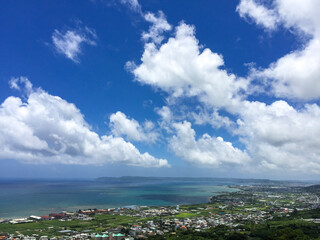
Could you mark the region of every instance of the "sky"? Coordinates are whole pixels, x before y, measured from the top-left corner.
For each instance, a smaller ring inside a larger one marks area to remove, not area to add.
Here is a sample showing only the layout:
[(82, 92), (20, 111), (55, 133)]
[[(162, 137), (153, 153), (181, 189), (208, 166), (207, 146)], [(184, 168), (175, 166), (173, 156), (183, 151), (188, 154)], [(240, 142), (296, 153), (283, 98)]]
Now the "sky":
[(214, 0), (133, 0), (29, 1), (14, 0), (0, 2), (0, 159), (1, 178), (92, 178), (106, 176), (222, 177), (283, 179), (294, 180), (319, 180), (320, 166), (320, 6), (319, 0), (242, 0), (236, 1)]

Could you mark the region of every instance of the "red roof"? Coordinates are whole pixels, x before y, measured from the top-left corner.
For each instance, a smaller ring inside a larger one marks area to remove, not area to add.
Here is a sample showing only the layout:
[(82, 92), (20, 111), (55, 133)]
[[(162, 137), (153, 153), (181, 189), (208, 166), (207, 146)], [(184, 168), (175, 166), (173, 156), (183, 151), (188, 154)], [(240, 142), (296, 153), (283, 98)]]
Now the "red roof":
[(40, 217), (46, 219), (50, 217), (45, 215), (44, 215)]
[(49, 216), (54, 217), (63, 217), (63, 215), (61, 214), (54, 213), (50, 213)]

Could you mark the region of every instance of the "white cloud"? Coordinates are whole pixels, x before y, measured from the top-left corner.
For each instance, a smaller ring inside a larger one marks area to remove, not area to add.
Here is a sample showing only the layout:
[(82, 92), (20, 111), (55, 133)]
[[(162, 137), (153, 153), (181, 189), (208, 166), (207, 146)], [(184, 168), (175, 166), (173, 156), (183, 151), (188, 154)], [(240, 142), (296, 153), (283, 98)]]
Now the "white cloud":
[[(40, 89), (32, 90), (25, 103), (18, 97), (9, 97), (0, 105), (0, 159), (12, 159), (28, 163), (37, 164), (56, 163), (90, 165), (88, 164), (101, 165), (107, 163), (121, 163), (131, 165), (149, 167), (168, 167), (169, 165), (166, 159), (158, 159), (152, 156), (148, 153), (141, 154), (134, 145), (120, 137), (109, 136), (105, 135), (100, 137), (99, 135), (90, 129), (79, 109), (73, 104), (67, 102), (59, 97), (51, 95)], [(24, 81), (29, 81), (24, 77)]]
[[(11, 78), (9, 82), (9, 83), (10, 88), (17, 90), (23, 90), (25, 94), (29, 95), (32, 91), (33, 87), (32, 83), (25, 77), (20, 77), (18, 78)], [(24, 86), (24, 88), (22, 89), (20, 88), (20, 84), (23, 84)]]
[(275, 11), (270, 9), (268, 9), (262, 5), (258, 4), (257, 4), (255, 0), (242, 0), (239, 4), (236, 9), (240, 16), (244, 18), (249, 18), (253, 19), (256, 23), (257, 24), (262, 26), (267, 29), (274, 30), (277, 26), (278, 20), (279, 22), (278, 17)]
[(315, 104), (311, 105), (305, 105), (302, 109), (297, 110), (284, 101), (277, 101), (270, 105), (259, 102), (246, 102), (241, 110), (242, 119), (238, 121), (239, 128), (238, 133), (242, 136), (242, 140), (245, 144), (252, 158), (256, 160), (256, 166), (265, 167), (281, 170), (285, 169), (290, 171), (305, 172), (313, 172), (320, 173), (320, 142), (319, 138), (320, 130), (320, 110), (319, 106)]
[(139, 0), (120, 0), (121, 4), (127, 5), (131, 10), (136, 12), (140, 13), (142, 12), (141, 7), (141, 6), (138, 1)]
[(158, 108), (156, 110), (157, 114), (161, 117), (161, 119), (167, 122), (170, 122), (172, 120), (173, 116), (171, 111), (169, 107), (167, 106), (162, 106), (164, 107)]
[[(272, 93), (277, 97), (283, 97), (298, 100), (307, 100), (318, 99), (320, 96), (320, 72), (319, 68), (320, 62), (320, 1), (316, 0), (308, 0), (304, 1), (296, 0), (275, 0), (272, 5), (273, 7), (272, 11), (275, 15), (277, 19), (273, 21), (278, 23), (298, 35), (298, 38), (309, 39), (301, 48), (287, 54), (270, 64), (269, 68), (261, 70), (255, 70), (251, 76), (253, 78), (262, 79), (267, 87), (271, 87)], [(246, 8), (246, 14), (252, 17), (258, 24), (264, 21), (265, 17), (258, 15), (254, 8)], [(258, 6), (254, 0), (242, 0), (237, 9), (240, 9), (249, 2), (257, 6), (261, 9), (265, 7), (261, 5)], [(265, 25), (266, 28), (271, 28), (269, 27)], [(241, 11), (239, 10), (240, 16)]]
[(158, 124), (160, 127), (160, 128), (164, 130), (168, 133), (172, 133), (172, 122), (173, 122), (175, 117), (170, 108), (171, 107), (165, 106), (164, 106), (160, 108), (155, 108), (155, 111), (160, 117), (159, 121), (158, 119)]
[(143, 124), (143, 126), (146, 131), (150, 131), (154, 130), (155, 126), (153, 122), (149, 120), (146, 120)]
[(171, 97), (175, 98), (182, 97), (191, 97), (198, 96), (201, 102), (219, 107), (226, 107), (232, 105), (240, 99), (239, 91), (246, 89), (247, 85), (246, 81), (242, 79), (237, 79), (235, 75), (226, 73), (228, 72), (222, 69), (224, 62), (222, 56), (213, 52), (209, 49), (202, 49), (194, 35), (194, 27), (181, 23), (176, 29), (175, 37), (170, 39), (158, 48), (154, 43), (146, 43), (142, 58), (142, 62), (138, 67), (131, 63), (131, 70), (134, 75), (136, 80), (141, 83), (150, 85), (156, 88), (159, 88), (169, 93)]
[(166, 31), (168, 31), (172, 29), (171, 25), (168, 23), (164, 14), (162, 11), (159, 11), (157, 16), (153, 13), (150, 12), (145, 14), (144, 17), (146, 21), (151, 23), (152, 24), (148, 32), (143, 32), (142, 34), (142, 38), (145, 42), (150, 40), (155, 43), (159, 44), (163, 41), (164, 37), (161, 35)]
[(320, 20), (319, 12), (320, 6), (320, 2), (317, 0), (306, 0), (302, 1), (298, 0), (275, 0), (275, 9), (278, 13), (280, 19), (286, 28), (294, 28), (304, 33), (313, 35), (317, 35), (319, 38), (320, 28), (319, 24)]
[(142, 127), (135, 119), (130, 119), (123, 113), (119, 111), (110, 116), (110, 126), (112, 133), (116, 136), (126, 136), (128, 140), (147, 142), (153, 143), (157, 141), (159, 135), (154, 129), (154, 124), (150, 121), (146, 121)]
[(297, 50), (286, 55), (270, 65), (270, 67), (262, 71), (257, 71), (252, 74), (253, 77), (265, 79), (274, 79), (271, 83), (272, 91), (276, 97), (285, 97), (291, 99), (295, 99), (310, 100), (320, 98), (320, 38), (311, 40), (303, 50)]
[(168, 31), (172, 29), (171, 25), (167, 22), (166, 17), (162, 11), (158, 11), (158, 15), (151, 12), (144, 13), (141, 8), (141, 6), (138, 1), (139, 0), (120, 0), (120, 1), (123, 5), (127, 5), (132, 11), (139, 13), (142, 18), (147, 22), (151, 23), (151, 25), (149, 28), (148, 32), (143, 32), (142, 34), (142, 38), (145, 42), (152, 41), (153, 43), (160, 44), (164, 38), (162, 34), (167, 31)]
[(192, 122), (197, 125), (210, 125), (214, 128), (217, 129), (221, 128), (225, 128), (231, 132), (236, 127), (236, 123), (226, 116), (221, 115), (217, 109), (208, 108), (200, 106), (188, 106), (180, 104), (175, 105), (165, 106), (155, 109), (156, 113), (160, 116), (160, 120), (158, 122), (161, 128), (166, 130), (169, 134), (173, 132), (172, 125), (174, 122), (188, 120)]
[(195, 124), (202, 125), (206, 124), (210, 124), (213, 128), (226, 128), (229, 130), (233, 129), (235, 126), (235, 122), (231, 121), (229, 117), (220, 115), (217, 109), (213, 110), (212, 111), (204, 108), (198, 107), (196, 112), (190, 112), (190, 116), (193, 121), (194, 119)]
[(74, 62), (78, 63), (79, 61), (79, 56), (82, 52), (82, 48), (83, 44), (94, 45), (96, 45), (95, 39), (97, 38), (95, 32), (89, 28), (85, 27), (84, 29), (79, 29), (69, 30), (61, 32), (59, 30), (55, 29), (52, 35), (52, 41), (55, 48), (58, 53), (62, 54), (66, 57)]
[(246, 152), (232, 146), (232, 144), (223, 140), (223, 138), (219, 137), (215, 138), (205, 134), (200, 138), (196, 140), (195, 135), (195, 131), (191, 127), (191, 123), (186, 121), (182, 123), (174, 123), (173, 126), (176, 131), (176, 135), (172, 137), (169, 141), (169, 147), (176, 155), (181, 157), (185, 160), (195, 165), (217, 167), (223, 164), (241, 165), (245, 165), (250, 162), (250, 158)]

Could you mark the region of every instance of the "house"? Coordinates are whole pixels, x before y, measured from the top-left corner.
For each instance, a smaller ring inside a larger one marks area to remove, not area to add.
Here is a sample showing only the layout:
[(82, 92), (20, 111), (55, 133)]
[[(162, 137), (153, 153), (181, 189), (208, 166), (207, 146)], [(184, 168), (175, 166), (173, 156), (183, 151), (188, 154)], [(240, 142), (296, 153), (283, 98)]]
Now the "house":
[(10, 236), (6, 233), (1, 233), (0, 236), (0, 240), (5, 240)]
[(64, 215), (63, 214), (51, 213), (50, 212), (49, 217), (51, 217), (56, 219), (60, 219), (63, 218)]
[(125, 239), (125, 235), (120, 233), (116, 233), (118, 234), (112, 234), (112, 238), (109, 240), (113, 239), (111, 240), (121, 240)]
[(27, 240), (36, 240), (36, 238), (32, 236), (28, 237), (30, 236), (27, 236), (22, 239)]
[(37, 216), (32, 215), (28, 218), (32, 220), (40, 221), (42, 218), (38, 216)]

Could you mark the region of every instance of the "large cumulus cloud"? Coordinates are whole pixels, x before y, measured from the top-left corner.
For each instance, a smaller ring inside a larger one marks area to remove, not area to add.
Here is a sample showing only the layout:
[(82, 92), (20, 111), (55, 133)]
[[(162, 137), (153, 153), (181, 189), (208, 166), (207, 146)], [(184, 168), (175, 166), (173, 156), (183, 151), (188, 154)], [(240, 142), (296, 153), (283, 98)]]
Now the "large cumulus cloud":
[(282, 97), (295, 100), (301, 100), (306, 101), (320, 98), (320, 13), (320, 2), (317, 0), (274, 0), (270, 7), (260, 4), (262, 1), (252, 0), (241, 0), (237, 8), (240, 16), (252, 19), (254, 22), (268, 30), (275, 30), (280, 26), (289, 30), (296, 35), (298, 39), (305, 39), (299, 48), (283, 56), (274, 62), (270, 64), (268, 68), (253, 71), (252, 78), (263, 80), (265, 85), (270, 88), (276, 97)]
[(256, 161), (256, 167), (266, 167), (269, 169), (278, 170), (285, 169), (289, 171), (296, 171), (303, 172), (308, 171), (320, 173), (320, 141), (318, 137), (320, 133), (320, 109), (318, 105), (314, 104), (307, 104), (302, 108), (297, 110), (284, 101), (277, 101), (269, 105), (259, 102), (245, 102), (241, 112), (242, 118), (238, 120), (238, 133), (247, 147), (248, 150)]
[(203, 49), (195, 36), (195, 30), (193, 26), (182, 23), (176, 28), (175, 36), (171, 38), (159, 47), (153, 42), (145, 44), (144, 52), (141, 60), (141, 64), (137, 66), (133, 62), (126, 63), (134, 75), (136, 80), (143, 84), (147, 84), (165, 91), (169, 93), (171, 97), (177, 98), (180, 97), (192, 97), (196, 96), (204, 103), (208, 103), (214, 106), (221, 107), (226, 107), (233, 106), (235, 102), (239, 101), (240, 97), (239, 93), (247, 88), (248, 82), (243, 79), (239, 78), (223, 69), (224, 63), (222, 56), (213, 52), (209, 48)]
[(177, 155), (181, 157), (185, 160), (193, 164), (203, 166), (217, 167), (223, 165), (227, 164), (244, 166), (248, 164), (251, 160), (249, 156), (246, 152), (234, 147), (232, 143), (224, 141), (222, 137), (213, 137), (208, 134), (204, 134), (201, 138), (196, 139), (196, 134), (194, 130), (191, 126), (191, 122), (183, 121), (185, 122), (174, 123), (173, 126), (177, 133), (170, 139), (169, 144), (170, 149)]
[[(102, 165), (106, 163), (121, 163), (131, 165), (147, 167), (165, 167), (169, 166), (167, 160), (155, 158), (148, 153), (140, 153), (136, 147), (122, 138), (109, 135), (100, 136), (92, 130), (77, 107), (73, 104), (66, 101), (57, 96), (51, 95), (41, 89), (34, 90), (29, 88), (29, 90), (26, 101), (18, 97), (9, 96), (0, 106), (0, 159), (13, 159), (27, 163), (31, 163), (35, 164), (44, 163), (80, 164), (85, 165), (91, 164), (96, 165)], [(28, 86), (32, 86), (27, 78), (20, 78), (12, 80), (10, 85), (17, 88), (19, 83), (24, 83)]]

